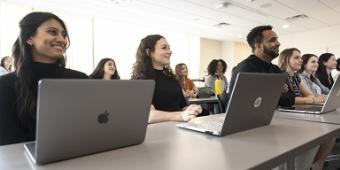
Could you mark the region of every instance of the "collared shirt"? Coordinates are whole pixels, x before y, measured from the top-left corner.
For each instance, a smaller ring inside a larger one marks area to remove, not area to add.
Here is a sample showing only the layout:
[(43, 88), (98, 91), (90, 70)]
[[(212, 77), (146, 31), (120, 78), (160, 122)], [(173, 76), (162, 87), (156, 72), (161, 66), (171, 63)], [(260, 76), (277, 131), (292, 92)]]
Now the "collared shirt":
[[(240, 72), (247, 72), (266, 73), (282, 73), (282, 72), (278, 66), (271, 63), (266, 62), (262, 60), (253, 54), (241, 62), (235, 67), (233, 68), (231, 81), (230, 82), (230, 93), (233, 89), (233, 88), (237, 74)], [(294, 105), (295, 101), (295, 95), (290, 91), (286, 92), (288, 93), (281, 93), (281, 96), (278, 105), (286, 107)]]

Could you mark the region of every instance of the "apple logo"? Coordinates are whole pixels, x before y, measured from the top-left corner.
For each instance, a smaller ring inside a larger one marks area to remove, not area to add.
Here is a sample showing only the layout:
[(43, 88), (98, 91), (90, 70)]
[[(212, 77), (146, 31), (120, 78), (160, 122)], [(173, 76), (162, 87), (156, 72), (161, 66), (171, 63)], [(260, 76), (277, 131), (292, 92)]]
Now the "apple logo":
[(108, 122), (109, 120), (108, 115), (109, 117), (109, 114), (107, 110), (103, 111), (105, 112), (99, 114), (97, 118), (97, 119), (100, 124), (104, 124)]
[(257, 98), (254, 103), (254, 107), (257, 108), (261, 106), (262, 102), (262, 97), (257, 97)]

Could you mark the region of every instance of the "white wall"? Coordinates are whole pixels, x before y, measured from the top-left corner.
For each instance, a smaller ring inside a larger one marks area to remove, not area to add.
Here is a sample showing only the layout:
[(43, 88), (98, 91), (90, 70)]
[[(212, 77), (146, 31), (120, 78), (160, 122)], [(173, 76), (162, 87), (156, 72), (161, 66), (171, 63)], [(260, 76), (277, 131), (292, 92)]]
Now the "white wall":
[(133, 14), (117, 10), (107, 10), (92, 12), (86, 9), (56, 6), (47, 2), (32, 3), (4, 2), (0, 2), (0, 57), (11, 54), (11, 48), (18, 35), (19, 30), (18, 23), (22, 17), (32, 11), (46, 11), (54, 13), (64, 20), (68, 29), (71, 41), (71, 45), (67, 51), (67, 67), (90, 74), (101, 58), (110, 57), (115, 60), (119, 73), (123, 79), (129, 79), (132, 71), (132, 66), (135, 60), (135, 54), (141, 39), (150, 34), (161, 34), (167, 39), (173, 52), (171, 63), (172, 69), (179, 62), (186, 63), (191, 69), (189, 73), (190, 77), (197, 78), (199, 74), (199, 57), (200, 39), (197, 35), (176, 27), (176, 24), (168, 22), (162, 18), (142, 15), (134, 16), (131, 20), (122, 16)]

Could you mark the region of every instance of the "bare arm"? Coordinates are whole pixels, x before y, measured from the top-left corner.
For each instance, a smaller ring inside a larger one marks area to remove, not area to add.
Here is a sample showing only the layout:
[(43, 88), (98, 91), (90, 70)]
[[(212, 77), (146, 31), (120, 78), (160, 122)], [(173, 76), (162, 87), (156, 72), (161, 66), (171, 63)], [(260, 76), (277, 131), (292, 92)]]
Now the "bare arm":
[(309, 88), (307, 88), (303, 81), (301, 81), (300, 86), (300, 90), (303, 97), (296, 97), (295, 100), (295, 104), (323, 104), (325, 102), (326, 98), (327, 97), (323, 95), (315, 96), (312, 94)]
[(194, 118), (199, 114), (202, 112), (202, 108), (198, 105), (191, 105), (183, 108), (182, 111), (178, 111), (172, 112), (158, 110), (152, 105), (151, 104), (149, 119), (148, 118), (148, 123), (156, 123), (168, 121), (188, 121)]

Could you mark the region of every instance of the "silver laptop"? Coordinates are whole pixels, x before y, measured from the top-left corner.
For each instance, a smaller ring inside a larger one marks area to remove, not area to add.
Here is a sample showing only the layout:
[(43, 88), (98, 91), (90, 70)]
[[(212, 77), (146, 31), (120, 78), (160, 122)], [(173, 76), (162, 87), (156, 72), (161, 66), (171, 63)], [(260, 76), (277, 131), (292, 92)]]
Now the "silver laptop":
[(47, 79), (39, 81), (38, 91), (36, 142), (25, 144), (25, 148), (29, 156), (35, 164), (43, 164), (85, 155), (142, 143), (145, 137), (150, 107), (152, 99), (155, 84), (153, 80), (111, 80), (107, 81), (101, 80), (75, 80), (70, 79), (66, 80)]
[(277, 109), (280, 111), (289, 112), (300, 113), (319, 114), (325, 113), (333, 111), (340, 107), (340, 78), (337, 78), (337, 79), (334, 83), (330, 91), (324, 104), (322, 105), (298, 105), (291, 107), (284, 107)]
[(284, 82), (288, 75), (284, 73), (280, 74), (270, 73), (239, 73), (237, 76), (234, 87), (225, 114), (220, 114), (195, 118), (188, 122), (177, 124), (178, 127), (197, 131), (218, 136), (222, 136), (246, 130), (270, 124), (281, 93), (283, 89)]

